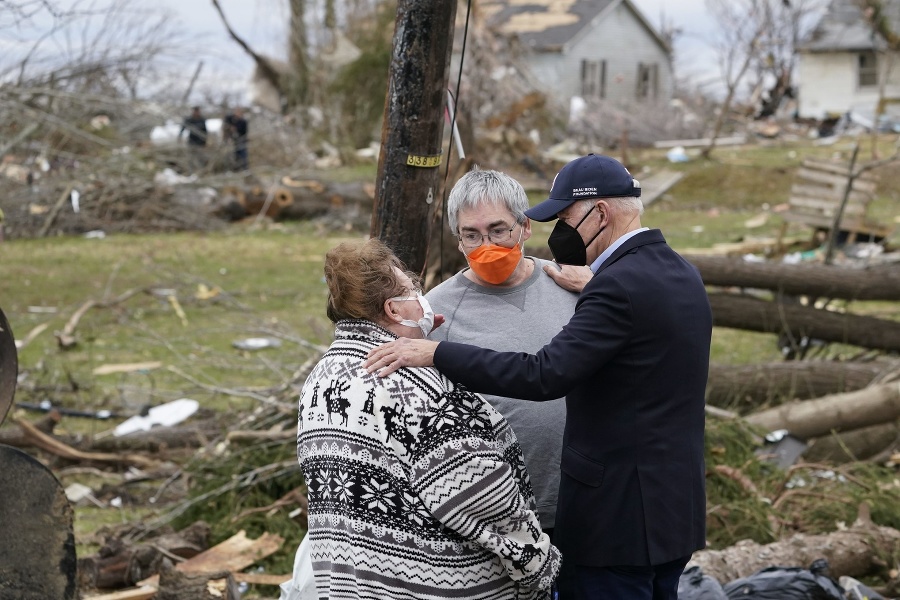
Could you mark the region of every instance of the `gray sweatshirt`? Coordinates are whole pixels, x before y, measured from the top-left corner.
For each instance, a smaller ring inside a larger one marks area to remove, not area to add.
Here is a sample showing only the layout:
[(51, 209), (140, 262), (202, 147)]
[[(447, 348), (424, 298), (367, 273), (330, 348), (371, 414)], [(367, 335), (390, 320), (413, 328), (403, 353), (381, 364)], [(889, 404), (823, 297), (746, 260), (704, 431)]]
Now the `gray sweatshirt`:
[[(537, 352), (557, 334), (572, 316), (578, 296), (559, 287), (542, 269), (545, 264), (554, 264), (537, 258), (525, 257), (535, 262), (534, 271), (529, 279), (517, 286), (509, 288), (481, 286), (464, 277), (465, 269), (427, 293), (426, 297), (436, 313), (444, 314), (446, 322), (428, 337), (435, 341), (449, 341), (471, 344), (499, 351)], [(519, 440), (536, 498), (539, 518), (543, 528), (552, 528), (554, 524), (560, 475), (559, 468), (566, 411), (564, 398), (545, 402), (534, 402), (484, 394), (485, 398), (506, 418)]]

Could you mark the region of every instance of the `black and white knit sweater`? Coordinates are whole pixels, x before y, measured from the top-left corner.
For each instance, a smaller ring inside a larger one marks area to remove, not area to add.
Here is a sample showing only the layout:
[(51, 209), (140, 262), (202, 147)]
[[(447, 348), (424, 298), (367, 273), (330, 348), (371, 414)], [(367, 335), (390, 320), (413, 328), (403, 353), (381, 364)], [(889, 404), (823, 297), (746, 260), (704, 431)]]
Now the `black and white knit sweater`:
[(304, 383), (299, 404), (298, 458), (308, 484), (311, 555), (319, 598), (416, 599), (458, 598), (494, 600), (546, 598), (562, 559), (540, 528), (534, 509), (534, 501), (518, 442), (505, 420), (482, 397), (455, 386), (433, 368), (402, 369), (384, 378), (367, 373), (361, 365), (370, 349), (397, 337), (369, 321), (339, 321), (334, 342)]

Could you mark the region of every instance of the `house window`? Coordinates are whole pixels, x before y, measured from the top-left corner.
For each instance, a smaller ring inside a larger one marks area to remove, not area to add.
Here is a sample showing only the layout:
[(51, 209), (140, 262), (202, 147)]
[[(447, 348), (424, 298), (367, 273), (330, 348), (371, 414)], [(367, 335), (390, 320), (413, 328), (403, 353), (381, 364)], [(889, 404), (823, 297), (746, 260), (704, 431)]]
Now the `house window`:
[(860, 87), (875, 86), (878, 82), (876, 55), (874, 52), (863, 52), (858, 55), (858, 83)]
[(582, 60), (581, 79), (582, 96), (586, 98), (606, 98), (606, 60), (595, 61), (587, 60)]
[(656, 99), (658, 95), (658, 64), (650, 64), (638, 63), (637, 82), (636, 97), (639, 99)]

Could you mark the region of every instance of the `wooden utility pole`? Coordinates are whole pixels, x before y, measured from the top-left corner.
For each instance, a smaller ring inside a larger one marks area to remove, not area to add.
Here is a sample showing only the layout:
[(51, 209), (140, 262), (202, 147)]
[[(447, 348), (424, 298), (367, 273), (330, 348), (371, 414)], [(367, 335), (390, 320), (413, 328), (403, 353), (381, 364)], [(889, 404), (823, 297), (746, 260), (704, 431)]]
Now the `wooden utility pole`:
[(413, 272), (422, 273), (425, 267), (433, 203), (438, 201), (442, 155), (443, 118), (457, 0), (399, 0), (383, 122), (382, 139), (371, 228), (371, 235), (384, 241)]

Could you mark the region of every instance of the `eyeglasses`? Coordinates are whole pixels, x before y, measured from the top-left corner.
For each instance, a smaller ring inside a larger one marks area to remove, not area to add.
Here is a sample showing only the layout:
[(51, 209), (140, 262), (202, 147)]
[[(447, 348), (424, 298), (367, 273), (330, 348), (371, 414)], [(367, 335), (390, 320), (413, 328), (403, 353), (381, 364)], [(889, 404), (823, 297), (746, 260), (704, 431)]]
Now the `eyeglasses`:
[(512, 228), (498, 227), (492, 228), (488, 234), (482, 234), (472, 231), (463, 232), (458, 238), (465, 248), (475, 248), (481, 246), (484, 242), (484, 238), (488, 238), (491, 244), (502, 245), (509, 242), (512, 238), (512, 232), (515, 228), (515, 224)]

